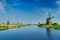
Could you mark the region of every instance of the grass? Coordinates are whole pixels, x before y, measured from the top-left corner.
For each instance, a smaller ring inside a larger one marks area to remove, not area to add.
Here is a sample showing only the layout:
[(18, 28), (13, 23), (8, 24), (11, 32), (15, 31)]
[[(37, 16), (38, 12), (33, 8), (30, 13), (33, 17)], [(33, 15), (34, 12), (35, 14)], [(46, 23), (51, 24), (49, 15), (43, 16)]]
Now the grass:
[(54, 25), (50, 24), (52, 25), (42, 25), (39, 27), (51, 28), (56, 29), (60, 29), (60, 25), (56, 24), (58, 25)]
[(0, 30), (4, 30), (16, 28), (24, 27), (25, 26), (29, 26), (29, 24), (15, 24), (13, 25), (0, 25)]

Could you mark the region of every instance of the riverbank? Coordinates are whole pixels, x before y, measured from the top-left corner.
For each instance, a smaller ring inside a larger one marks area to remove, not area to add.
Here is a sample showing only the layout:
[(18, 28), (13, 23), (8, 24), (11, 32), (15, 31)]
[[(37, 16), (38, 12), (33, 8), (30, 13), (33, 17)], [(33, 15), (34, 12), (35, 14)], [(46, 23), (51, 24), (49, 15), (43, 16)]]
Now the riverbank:
[(5, 24), (4, 25), (0, 25), (0, 30), (4, 30), (16, 28), (24, 27), (25, 26), (29, 26), (31, 24), (8, 24), (10, 25)]
[(39, 27), (51, 28), (56, 29), (60, 29), (60, 25), (40, 25)]

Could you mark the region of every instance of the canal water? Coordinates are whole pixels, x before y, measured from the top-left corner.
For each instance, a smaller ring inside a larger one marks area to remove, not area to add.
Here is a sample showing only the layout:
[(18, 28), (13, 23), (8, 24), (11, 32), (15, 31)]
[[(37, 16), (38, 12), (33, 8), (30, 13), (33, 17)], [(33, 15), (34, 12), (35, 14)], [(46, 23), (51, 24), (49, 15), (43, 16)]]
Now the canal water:
[(50, 29), (46, 28), (42, 28), (35, 26), (27, 26), (25, 27), (18, 28), (16, 29), (12, 29), (8, 30), (0, 31), (0, 40), (60, 40), (60, 30)]

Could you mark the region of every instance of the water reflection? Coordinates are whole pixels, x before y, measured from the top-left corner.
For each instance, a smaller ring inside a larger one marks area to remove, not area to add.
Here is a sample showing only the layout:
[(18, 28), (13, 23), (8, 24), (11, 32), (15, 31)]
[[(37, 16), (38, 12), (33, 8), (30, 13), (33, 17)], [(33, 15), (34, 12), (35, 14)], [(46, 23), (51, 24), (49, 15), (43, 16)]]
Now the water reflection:
[(51, 29), (47, 28), (46, 27), (47, 37), (48, 35), (48, 40), (51, 40), (52, 35), (51, 34)]
[[(9, 39), (14, 40), (60, 40), (60, 36), (59, 33), (60, 35), (60, 30), (57, 30), (53, 29), (55, 30), (47, 28), (43, 28), (35, 26), (25, 26), (27, 27), (23, 27), (15, 29), (9, 29), (2, 31), (0, 31), (0, 40), (11, 40)], [(46, 36), (46, 34), (47, 34), (47, 35)]]

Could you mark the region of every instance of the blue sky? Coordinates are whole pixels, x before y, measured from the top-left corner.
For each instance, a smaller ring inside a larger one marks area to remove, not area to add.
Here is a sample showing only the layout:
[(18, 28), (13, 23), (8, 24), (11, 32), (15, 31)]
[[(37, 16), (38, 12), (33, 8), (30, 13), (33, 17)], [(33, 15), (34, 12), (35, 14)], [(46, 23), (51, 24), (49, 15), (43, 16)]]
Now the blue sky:
[[(48, 18), (48, 13), (50, 12), (52, 17), (53, 16), (56, 18), (52, 19), (53, 23), (54, 22), (60, 23), (60, 1), (58, 0), (0, 0), (0, 23), (1, 23), (5, 22), (5, 24), (7, 20), (10, 20), (12, 24), (13, 23), (19, 22), (22, 23), (39, 23), (37, 22), (45, 23), (47, 16)], [(55, 21), (53, 21), (53, 20), (54, 20)]]

